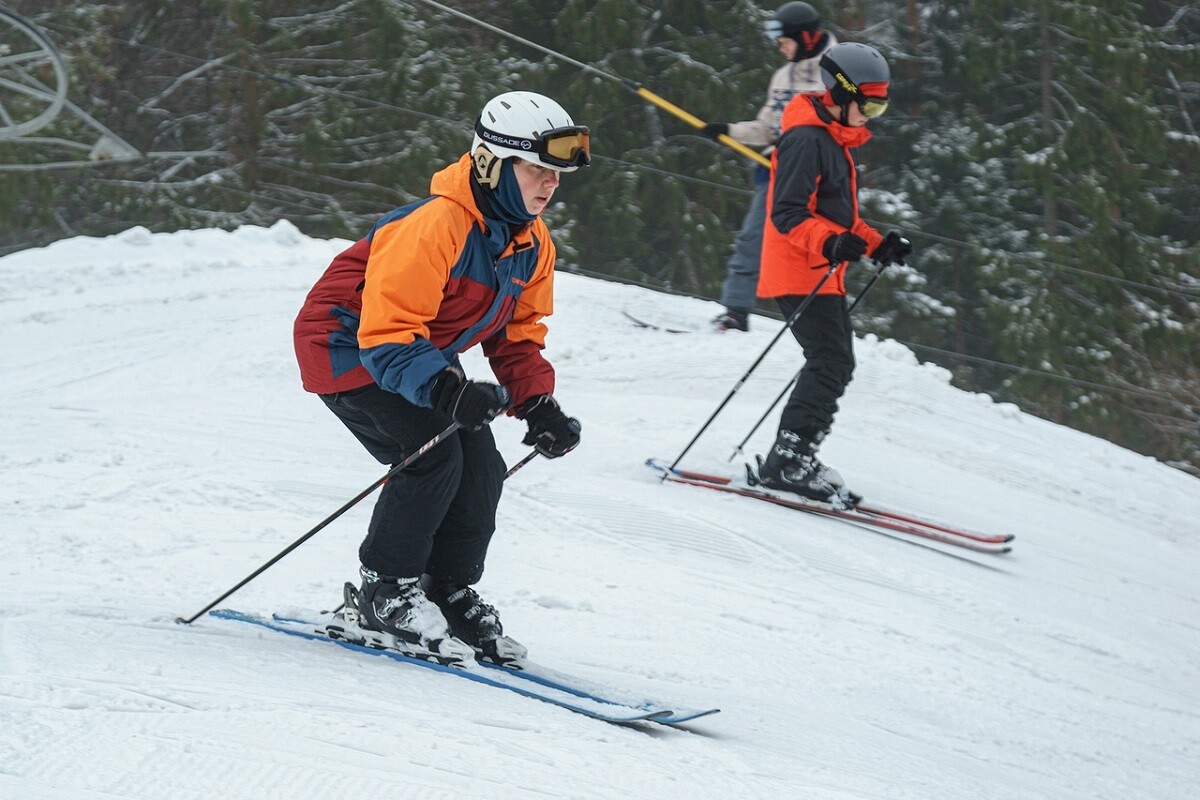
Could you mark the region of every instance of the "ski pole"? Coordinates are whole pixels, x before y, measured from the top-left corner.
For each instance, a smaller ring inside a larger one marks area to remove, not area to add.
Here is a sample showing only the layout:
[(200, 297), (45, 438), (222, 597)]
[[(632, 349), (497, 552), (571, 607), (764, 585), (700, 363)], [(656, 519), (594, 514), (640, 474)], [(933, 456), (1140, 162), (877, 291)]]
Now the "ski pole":
[(781, 329), (768, 344), (745, 373), (736, 383), (724, 399), (683, 450), (670, 465), (670, 469), (674, 469), (695, 443), (744, 384), (778, 341), (791, 327), (811, 303), (823, 286), (838, 268), (841, 263), (830, 263), (828, 268), (817, 284), (809, 294), (789, 317)]
[(852, 313), (854, 310), (867, 294), (890, 264), (880, 264), (879, 267), (868, 281), (860, 293), (856, 297), (849, 307), (847, 313)]
[[(801, 371), (798, 371), (786, 385), (770, 406), (758, 420), (745, 437), (736, 447), (728, 460), (731, 461), (743, 452), (746, 444), (793, 386), (798, 380)], [(881, 264), (858, 295), (848, 308), (847, 314), (851, 314), (890, 264)]]
[[(619, 82), (631, 91), (647, 101), (698, 129), (703, 129), (707, 123), (632, 81), (603, 71), (538, 44), (433, 0), (419, 0), (421, 2), (551, 56), (560, 59), (585, 71), (611, 81)], [(717, 139), (722, 143), (764, 167), (770, 167), (770, 161), (762, 155), (726, 134), (722, 134)]]
[(504, 477), (505, 481), (506, 480), (539, 455), (538, 450), (534, 449), (528, 454), (510, 468), (509, 468)]
[(455, 422), (424, 444), (400, 463), (394, 466), (383, 476), (346, 503), (249, 575), (189, 618), (178, 617), (175, 621), (181, 624), (190, 624), (254, 579), (339, 517), (391, 478), (418, 459), (461, 427)]

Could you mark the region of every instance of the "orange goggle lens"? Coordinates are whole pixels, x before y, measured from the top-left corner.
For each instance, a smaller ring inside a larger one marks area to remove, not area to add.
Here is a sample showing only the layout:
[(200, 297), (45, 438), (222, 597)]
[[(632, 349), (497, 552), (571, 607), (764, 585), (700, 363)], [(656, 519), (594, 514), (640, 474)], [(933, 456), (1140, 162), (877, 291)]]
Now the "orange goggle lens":
[(585, 126), (573, 126), (544, 132), (541, 136), (539, 149), (543, 162), (562, 167), (575, 167), (587, 165), (590, 161), (590, 132)]

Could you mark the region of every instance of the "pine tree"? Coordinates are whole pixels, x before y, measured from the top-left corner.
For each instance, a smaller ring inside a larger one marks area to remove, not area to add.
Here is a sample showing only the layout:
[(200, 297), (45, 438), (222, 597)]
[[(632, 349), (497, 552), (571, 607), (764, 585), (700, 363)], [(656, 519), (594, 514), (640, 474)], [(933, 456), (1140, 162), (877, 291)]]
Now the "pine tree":
[[(1099, 3), (1041, 1), (1026, 9), (991, 3), (933, 5), (928, 17), (936, 66), (921, 84), (924, 116), (936, 122), (933, 132), (915, 136), (903, 171), (913, 204), (929, 216), (921, 222), (972, 248), (954, 253), (954, 286), (961, 287), (964, 268), (970, 272), (968, 291), (942, 295), (956, 308), (960, 329), (974, 329), (981, 336), (958, 339), (956, 347), (980, 358), (1025, 366), (1029, 371), (999, 379), (993, 370), (975, 370), (972, 376), (981, 385), (1050, 418), (1090, 430), (1143, 451), (1169, 452), (1175, 459), (1193, 458), (1200, 442), (1194, 432), (1179, 438), (1196, 421), (1195, 382), (1182, 379), (1181, 363), (1196, 363), (1196, 295), (1179, 278), (1196, 270), (1197, 224), (1180, 218), (1178, 202), (1195, 185), (1195, 159), (1185, 171), (1172, 153), (1182, 116), (1164, 112), (1162, 52), (1170, 47), (1172, 32), (1141, 21), (1141, 3), (1110, 0)], [(932, 264), (949, 264), (950, 247), (940, 246)]]
[[(333, 5), (312, 0), (150, 0), (127, 4), (5, 1), (46, 30), (71, 63), (71, 98), (148, 155), (141, 160), (46, 172), (0, 172), (0, 253), (75, 234), (107, 235), (138, 224), (156, 230), (293, 221), (309, 234), (355, 238), (391, 207), (426, 196), (430, 174), (464, 153), (482, 103), (501, 90), (528, 89), (552, 95), (593, 132), (594, 166), (567, 175), (548, 214), (562, 266), (714, 297), (749, 195), (749, 162), (630, 90), (640, 86), (708, 122), (753, 118), (779, 56), (758, 26), (776, 7), (743, 0), (458, 0), (455, 9), (594, 68), (564, 60), (415, 0), (351, 0)], [(958, 383), (1191, 468), (1200, 470), (1200, 131), (1200, 12), (1178, 0), (1041, 0), (1019, 7), (999, 2), (860, 0), (816, 5), (839, 38), (878, 46), (893, 67), (892, 109), (872, 126), (876, 137), (861, 153), (864, 216), (879, 227), (903, 229), (918, 246), (910, 268), (892, 268), (855, 315), (858, 329), (899, 338), (954, 369)], [(0, 164), (52, 158), (26, 144), (0, 142)], [(68, 140), (89, 135), (79, 123), (62, 114), (43, 134)], [(873, 270), (853, 271), (859, 289)]]

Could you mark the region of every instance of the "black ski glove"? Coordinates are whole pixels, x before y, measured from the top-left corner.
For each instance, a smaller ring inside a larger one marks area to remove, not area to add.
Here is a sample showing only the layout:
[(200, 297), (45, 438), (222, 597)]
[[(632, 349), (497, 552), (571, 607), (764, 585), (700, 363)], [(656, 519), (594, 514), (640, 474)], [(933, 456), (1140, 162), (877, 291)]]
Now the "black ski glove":
[(905, 266), (904, 258), (913, 252), (913, 247), (910, 241), (901, 236), (899, 232), (893, 230), (888, 233), (881, 244), (876, 248), (870, 257), (877, 263), (884, 266), (894, 264)]
[(700, 131), (701, 135), (716, 142), (720, 135), (728, 135), (730, 127), (728, 123), (707, 123)]
[(838, 264), (842, 262), (856, 262), (866, 253), (867, 243), (864, 239), (846, 230), (846, 232), (829, 236), (824, 243), (822, 253), (830, 264)]
[(431, 395), (435, 408), (448, 416), (466, 430), (478, 431), (508, 409), (511, 404), (510, 394), (504, 387), (488, 382), (468, 381), (456, 368), (447, 368), (435, 377)]
[(529, 399), (520, 410), (518, 415), (528, 423), (528, 432), (523, 440), (522, 444), (534, 446), (539, 453), (548, 458), (561, 457), (576, 447), (580, 441), (581, 426), (578, 420), (565, 415), (554, 398), (548, 393)]

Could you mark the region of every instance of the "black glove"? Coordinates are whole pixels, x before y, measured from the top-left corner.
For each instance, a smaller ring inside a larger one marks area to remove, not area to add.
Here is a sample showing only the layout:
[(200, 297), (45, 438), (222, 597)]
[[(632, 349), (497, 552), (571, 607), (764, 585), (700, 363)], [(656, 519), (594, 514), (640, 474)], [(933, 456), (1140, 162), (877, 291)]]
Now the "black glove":
[(478, 431), (508, 409), (511, 403), (510, 394), (504, 387), (486, 382), (468, 381), (456, 368), (447, 368), (437, 375), (431, 391), (434, 407), (448, 416), (466, 430)]
[(910, 241), (903, 237), (898, 232), (893, 230), (888, 233), (881, 244), (876, 248), (871, 257), (875, 262), (884, 266), (892, 264), (905, 265), (904, 258), (913, 252), (913, 247)]
[(523, 440), (522, 444), (534, 446), (539, 453), (548, 458), (561, 457), (576, 447), (580, 441), (581, 426), (578, 420), (565, 415), (552, 395), (544, 394), (533, 398), (526, 402), (519, 412), (519, 416), (528, 423), (528, 432)]
[(867, 242), (862, 238), (848, 231), (838, 234), (829, 236), (825, 242), (822, 251), (829, 264), (836, 264), (847, 261), (852, 262), (858, 261), (866, 252)]
[(728, 123), (707, 123), (700, 131), (701, 135), (712, 140), (717, 141), (720, 135), (728, 135), (730, 127)]

